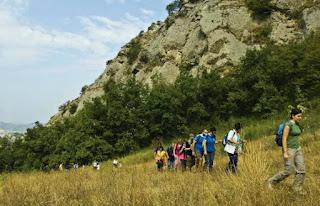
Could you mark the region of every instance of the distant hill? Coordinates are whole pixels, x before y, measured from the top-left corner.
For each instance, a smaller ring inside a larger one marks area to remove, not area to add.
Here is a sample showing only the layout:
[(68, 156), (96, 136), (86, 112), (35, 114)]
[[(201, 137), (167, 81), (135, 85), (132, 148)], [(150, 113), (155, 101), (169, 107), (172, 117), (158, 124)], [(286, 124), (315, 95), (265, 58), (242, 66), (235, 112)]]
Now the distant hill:
[(0, 134), (1, 132), (0, 136), (3, 133), (12, 133), (14, 132), (23, 133), (25, 132), (27, 128), (29, 128), (33, 127), (33, 123), (27, 124), (18, 124), (12, 123), (0, 122)]

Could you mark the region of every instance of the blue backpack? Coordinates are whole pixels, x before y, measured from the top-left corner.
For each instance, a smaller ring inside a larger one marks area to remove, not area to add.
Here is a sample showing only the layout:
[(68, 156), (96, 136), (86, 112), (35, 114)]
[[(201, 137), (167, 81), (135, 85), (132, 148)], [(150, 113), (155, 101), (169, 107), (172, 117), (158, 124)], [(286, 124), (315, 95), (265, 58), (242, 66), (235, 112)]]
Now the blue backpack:
[(285, 126), (285, 122), (284, 122), (280, 123), (280, 124), (276, 130), (275, 142), (278, 146), (282, 147), (283, 145), (282, 146), (282, 141), (283, 131)]

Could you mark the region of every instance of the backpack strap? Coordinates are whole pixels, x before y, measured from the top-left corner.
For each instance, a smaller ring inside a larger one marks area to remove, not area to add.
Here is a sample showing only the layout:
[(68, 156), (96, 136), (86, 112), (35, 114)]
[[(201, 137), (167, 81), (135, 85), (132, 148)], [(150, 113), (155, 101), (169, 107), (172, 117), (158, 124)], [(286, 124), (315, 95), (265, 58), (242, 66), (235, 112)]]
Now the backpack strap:
[(235, 135), (237, 133), (233, 130), (232, 130), (234, 133), (232, 137), (232, 139)]
[[(235, 136), (236, 133), (233, 129), (232, 131), (234, 132), (232, 138)], [(229, 133), (227, 135), (227, 143), (229, 143), (228, 135)]]

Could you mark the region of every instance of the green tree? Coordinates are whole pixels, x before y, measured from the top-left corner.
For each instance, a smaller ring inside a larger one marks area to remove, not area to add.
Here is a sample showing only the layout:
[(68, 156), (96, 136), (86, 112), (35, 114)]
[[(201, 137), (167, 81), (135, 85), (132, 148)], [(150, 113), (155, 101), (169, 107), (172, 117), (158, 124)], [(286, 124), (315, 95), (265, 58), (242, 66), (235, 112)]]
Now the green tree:
[(170, 15), (181, 10), (182, 6), (182, 4), (181, 0), (174, 0), (173, 2), (167, 5), (166, 9), (169, 15)]

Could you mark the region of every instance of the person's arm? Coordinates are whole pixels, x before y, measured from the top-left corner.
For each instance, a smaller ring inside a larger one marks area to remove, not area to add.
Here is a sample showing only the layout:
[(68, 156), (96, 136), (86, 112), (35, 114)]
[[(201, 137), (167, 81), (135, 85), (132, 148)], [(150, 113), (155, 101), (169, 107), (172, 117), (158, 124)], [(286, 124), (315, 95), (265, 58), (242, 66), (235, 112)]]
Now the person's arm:
[(163, 151), (163, 157), (162, 158), (165, 164), (167, 161), (168, 155), (166, 151)]
[(233, 137), (236, 135), (235, 130), (234, 132), (233, 130), (229, 132), (228, 136), (227, 140), (228, 138), (228, 142), (235, 144), (240, 144), (240, 142), (234, 141)]
[(181, 154), (185, 149), (185, 144), (182, 144), (182, 145), (179, 152)]
[(173, 152), (175, 159), (177, 157), (176, 150), (176, 145), (178, 144), (174, 144)]
[(191, 145), (190, 144), (186, 144), (185, 151), (187, 151), (191, 150)]
[(288, 158), (288, 153), (287, 140), (289, 133), (289, 126), (285, 126), (283, 133), (282, 142), (283, 147), (283, 151), (284, 159), (287, 160)]
[(202, 145), (204, 149), (204, 155), (207, 155), (207, 150), (206, 146), (207, 142), (205, 139), (202, 144)]
[(191, 147), (192, 151), (192, 155), (194, 156), (195, 154), (195, 150), (194, 149), (196, 141), (194, 140)]

